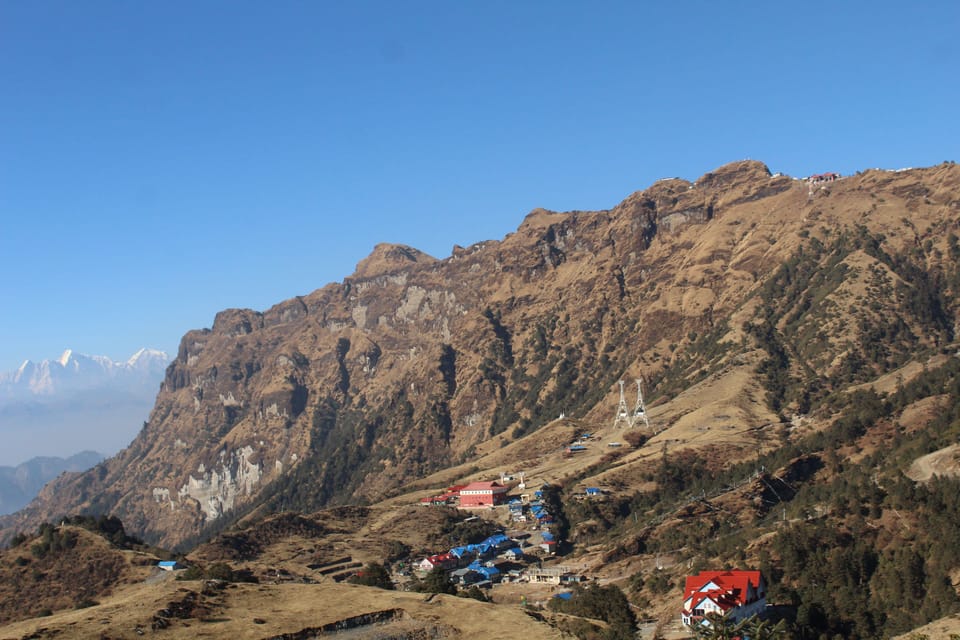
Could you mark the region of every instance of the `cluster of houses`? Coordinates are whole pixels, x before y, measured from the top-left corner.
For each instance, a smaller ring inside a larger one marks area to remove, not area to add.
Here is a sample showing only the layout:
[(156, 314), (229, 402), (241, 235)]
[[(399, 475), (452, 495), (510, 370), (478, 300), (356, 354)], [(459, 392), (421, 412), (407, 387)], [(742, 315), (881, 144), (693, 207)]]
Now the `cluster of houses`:
[(536, 490), (533, 495), (533, 500), (531, 501), (528, 495), (522, 495), (518, 498), (511, 499), (507, 504), (511, 519), (515, 522), (523, 522), (534, 521), (537, 525), (548, 527), (554, 525), (554, 520), (553, 516), (542, 502), (543, 494), (543, 490)]
[[(505, 505), (513, 523), (530, 523), (537, 532), (516, 531), (508, 535), (502, 532), (491, 536), (479, 543), (455, 547), (444, 553), (428, 556), (417, 563), (416, 568), (423, 574), (440, 567), (447, 572), (452, 582), (462, 586), (476, 585), (487, 586), (504, 580), (519, 581), (536, 581), (532, 576), (536, 571), (525, 566), (531, 552), (540, 555), (555, 555), (558, 541), (551, 530), (556, 520), (542, 500), (543, 490), (535, 490), (532, 496), (526, 494), (507, 500), (508, 487), (495, 482), (474, 482), (464, 486), (450, 487), (444, 494), (420, 501), (424, 504), (455, 504), (463, 509), (481, 508)], [(457, 498), (450, 503), (453, 494)]]
[(417, 563), (416, 568), (424, 574), (439, 567), (447, 572), (451, 581), (462, 586), (474, 585), (487, 586), (502, 580), (503, 576), (496, 559), (501, 558), (504, 562), (517, 563), (524, 561), (525, 556), (520, 546), (521, 542), (502, 533), (497, 533), (478, 543), (455, 547), (444, 553), (429, 556)]
[[(568, 584), (582, 581), (584, 577), (566, 567), (524, 566), (531, 550), (551, 555), (555, 555), (557, 542), (551, 529), (556, 521), (542, 501), (543, 490), (534, 491), (532, 501), (527, 494), (510, 498), (508, 494), (510, 487), (491, 480), (450, 487), (442, 494), (421, 500), (424, 505), (450, 505), (465, 509), (488, 508), (506, 505), (513, 523), (535, 523), (541, 541), (536, 545), (529, 543), (530, 533), (518, 532), (511, 535), (498, 533), (479, 543), (455, 547), (444, 553), (429, 556), (417, 563), (416, 568), (423, 574), (438, 568), (445, 570), (453, 584), (487, 586), (506, 580)], [(764, 612), (766, 605), (766, 585), (760, 572), (751, 570), (708, 571), (687, 577), (683, 597), (682, 622), (691, 628), (710, 624), (708, 614), (714, 613), (736, 622)], [(582, 497), (588, 499), (602, 498), (604, 494), (601, 488), (587, 487)], [(824, 174), (815, 178), (835, 180), (839, 174)], [(582, 446), (579, 441), (571, 447)]]

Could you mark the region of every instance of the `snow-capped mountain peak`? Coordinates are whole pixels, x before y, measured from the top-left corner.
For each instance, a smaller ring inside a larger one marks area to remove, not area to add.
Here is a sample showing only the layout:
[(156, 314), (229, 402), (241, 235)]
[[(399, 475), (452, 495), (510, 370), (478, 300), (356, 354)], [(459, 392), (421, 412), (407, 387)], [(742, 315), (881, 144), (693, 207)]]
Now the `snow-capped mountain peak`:
[(126, 366), (131, 367), (139, 367), (148, 366), (159, 363), (165, 366), (169, 361), (168, 353), (158, 350), (146, 348), (141, 348), (126, 361)]
[(98, 388), (105, 385), (122, 387), (130, 384), (139, 385), (148, 383), (153, 391), (154, 383), (160, 379), (170, 359), (164, 351), (143, 348), (125, 361), (116, 362), (105, 356), (90, 356), (78, 353), (71, 349), (65, 349), (57, 360), (44, 360), (38, 363), (27, 360), (14, 372), (0, 374), (0, 405), (9, 400), (15, 400), (38, 396), (49, 396), (65, 392), (73, 392)]
[(152, 406), (169, 361), (166, 352), (143, 348), (127, 359), (116, 362), (105, 356), (90, 356), (66, 348), (58, 358), (37, 362), (26, 360), (16, 371), (0, 372), (0, 434), (4, 439), (4, 451), (0, 453), (0, 463), (14, 464), (37, 455), (67, 455), (80, 449), (91, 448), (112, 453), (128, 443), (140, 428)]

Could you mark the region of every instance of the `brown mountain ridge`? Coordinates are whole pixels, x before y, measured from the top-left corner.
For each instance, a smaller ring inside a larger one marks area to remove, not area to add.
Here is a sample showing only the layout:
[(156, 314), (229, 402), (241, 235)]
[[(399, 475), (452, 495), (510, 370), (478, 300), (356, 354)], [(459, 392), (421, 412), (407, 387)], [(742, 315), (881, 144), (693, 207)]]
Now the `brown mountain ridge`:
[(757, 442), (733, 436), (805, 413), (811, 402), (835, 389), (894, 370), (922, 351), (935, 350), (952, 342), (957, 324), (955, 238), (960, 207), (960, 170), (953, 164), (897, 172), (872, 170), (820, 186), (769, 171), (762, 163), (742, 160), (690, 181), (663, 179), (605, 211), (560, 213), (536, 209), (507, 237), (456, 248), (440, 261), (410, 247), (382, 243), (343, 281), (283, 302), (264, 312), (233, 308), (217, 314), (212, 327), (185, 334), (146, 424), (131, 446), (87, 473), (67, 475), (50, 484), (28, 508), (2, 521), (6, 531), (27, 530), (66, 513), (110, 513), (120, 517), (129, 531), (169, 548), (202, 539), (255, 509), (312, 511), (331, 504), (375, 502), (396, 494), (412, 481), (463, 464), (539, 430), (563, 413), (585, 428), (609, 426), (618, 397), (617, 381), (643, 377), (651, 407), (666, 402), (655, 427), (662, 441), (694, 429), (684, 446), (717, 445), (753, 451)]

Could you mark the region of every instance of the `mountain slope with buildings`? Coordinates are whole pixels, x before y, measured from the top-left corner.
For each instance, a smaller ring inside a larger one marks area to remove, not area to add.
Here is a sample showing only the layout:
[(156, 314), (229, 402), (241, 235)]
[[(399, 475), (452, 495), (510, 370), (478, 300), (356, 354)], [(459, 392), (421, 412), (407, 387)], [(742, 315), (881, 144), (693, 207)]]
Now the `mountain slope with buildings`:
[(187, 333), (166, 375), (147, 424), (129, 447), (88, 473), (54, 482), (28, 509), (3, 521), (9, 532), (70, 511), (109, 512), (152, 542), (173, 546), (200, 539), (254, 510), (298, 509), (309, 512), (327, 505), (382, 500), (416, 479), (476, 460), (491, 451), (536, 434), (563, 413), (588, 430), (608, 425), (619, 401), (618, 381), (625, 380), (630, 405), (636, 378), (642, 380), (657, 425), (663, 439), (718, 446), (730, 460), (758, 448), (750, 434), (805, 414), (833, 392), (877, 378), (952, 343), (957, 323), (957, 215), (960, 210), (960, 169), (952, 164), (900, 172), (873, 170), (840, 179), (809, 181), (773, 174), (760, 162), (745, 161), (724, 166), (692, 182), (669, 178), (631, 195), (609, 211), (561, 213), (535, 209), (507, 238), (455, 249), (441, 261), (408, 247), (381, 244), (346, 279), (262, 312), (236, 309), (219, 312), (211, 328)]
[[(193, 633), (194, 620), (225, 632), (314, 633), (325, 625), (368, 625), (381, 619), (398, 633), (459, 633), (464, 637), (632, 635), (632, 622), (603, 612), (620, 587), (652, 635), (679, 625), (686, 577), (733, 567), (760, 573), (767, 602), (777, 603), (804, 637), (887, 637), (960, 610), (960, 512), (955, 445), (960, 435), (960, 361), (956, 334), (960, 317), (960, 172), (955, 165), (800, 180), (770, 173), (761, 163), (739, 161), (693, 181), (659, 181), (607, 211), (555, 213), (536, 209), (506, 239), (460, 248), (440, 261), (406, 246), (379, 245), (348, 279), (262, 312), (231, 310), (219, 313), (212, 327), (185, 335), (147, 423), (130, 447), (88, 472), (58, 478), (26, 509), (3, 520), (7, 532), (35, 530), (40, 522), (77, 512), (117, 514), (135, 534), (188, 552), (187, 562), (219, 575), (231, 567), (261, 580), (261, 586), (217, 590), (192, 581), (178, 590), (163, 581), (118, 589), (95, 617), (59, 611), (43, 626), (54, 631), (141, 629), (159, 615), (172, 637)], [(341, 581), (369, 579), (381, 562), (402, 587), (414, 568), (443, 566), (460, 582), (502, 579), (487, 603), (462, 604), (446, 596), (402, 595)], [(22, 579), (30, 574), (23, 536), (7, 560)], [(558, 581), (575, 593), (570, 606), (550, 604)], [(167, 616), (189, 597), (194, 604), (181, 624)], [(4, 630), (20, 637), (37, 629), (26, 620)], [(320, 615), (309, 604), (320, 594), (331, 604)], [(57, 529), (44, 528), (38, 534), (59, 540)]]

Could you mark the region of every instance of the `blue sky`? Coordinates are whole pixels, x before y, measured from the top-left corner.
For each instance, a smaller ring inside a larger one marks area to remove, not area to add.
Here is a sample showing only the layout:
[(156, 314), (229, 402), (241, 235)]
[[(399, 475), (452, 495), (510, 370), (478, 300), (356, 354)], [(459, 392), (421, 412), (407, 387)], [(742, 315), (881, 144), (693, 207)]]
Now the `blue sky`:
[(124, 359), (143, 345), (174, 351), (184, 331), (211, 325), (215, 312), (231, 306), (259, 309), (345, 278), (377, 242), (405, 243), (443, 259), (454, 245), (504, 237), (536, 206), (560, 210), (606, 208), (663, 176), (697, 177), (723, 163), (749, 157), (789, 174), (930, 165), (959, 156), (960, 2), (844, 2), (823, 4), (739, 2), (291, 2), (65, 2), (0, 2), (0, 250), (5, 266), (0, 284), (0, 371), (14, 369), (22, 360), (55, 357), (65, 348)]

